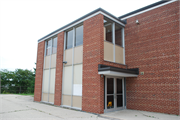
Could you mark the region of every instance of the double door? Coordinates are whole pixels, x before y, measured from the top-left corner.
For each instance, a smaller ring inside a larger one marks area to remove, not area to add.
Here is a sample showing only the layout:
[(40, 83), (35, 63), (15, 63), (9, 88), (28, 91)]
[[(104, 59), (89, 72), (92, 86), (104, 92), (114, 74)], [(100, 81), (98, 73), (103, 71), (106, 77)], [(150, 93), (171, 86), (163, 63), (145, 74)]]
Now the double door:
[(105, 82), (105, 112), (114, 111), (124, 109), (124, 78), (108, 77), (106, 75)]

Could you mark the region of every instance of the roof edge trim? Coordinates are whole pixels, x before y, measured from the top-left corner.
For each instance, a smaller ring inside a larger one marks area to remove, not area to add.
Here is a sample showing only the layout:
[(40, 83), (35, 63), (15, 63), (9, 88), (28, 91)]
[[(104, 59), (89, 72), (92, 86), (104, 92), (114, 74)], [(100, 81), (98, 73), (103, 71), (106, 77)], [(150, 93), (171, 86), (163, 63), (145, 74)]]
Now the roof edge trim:
[(124, 20), (131, 17), (138, 15), (143, 13), (154, 9), (160, 7), (171, 3), (176, 1), (178, 0), (169, 0), (171, 1), (167, 0), (169, 1), (165, 0), (164, 0), (157, 2), (144, 7), (131, 12), (126, 14), (119, 17), (118, 18), (122, 20)]
[(120, 24), (121, 24), (124, 28), (126, 23), (124, 22), (126, 21), (122, 21), (113, 15), (106, 11), (101, 8), (99, 8), (89, 13), (74, 21), (60, 28), (45, 36), (38, 40), (38, 43), (47, 39), (65, 30), (78, 24), (86, 20), (99, 14), (101, 14), (107, 17)]

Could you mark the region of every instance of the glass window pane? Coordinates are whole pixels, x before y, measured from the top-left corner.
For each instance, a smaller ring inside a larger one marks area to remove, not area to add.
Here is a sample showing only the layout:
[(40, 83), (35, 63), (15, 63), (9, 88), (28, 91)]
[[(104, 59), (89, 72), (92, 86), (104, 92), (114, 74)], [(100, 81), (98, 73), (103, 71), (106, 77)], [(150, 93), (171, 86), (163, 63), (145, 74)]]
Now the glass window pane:
[(115, 25), (115, 44), (118, 45), (122, 46), (122, 31), (121, 33), (122, 30), (120, 26), (116, 24)]
[(48, 42), (47, 40), (46, 51), (46, 55), (50, 55), (51, 53), (51, 40), (49, 40)]
[(114, 107), (114, 96), (112, 94), (111, 96), (107, 96), (107, 109), (115, 108)]
[(121, 99), (123, 99), (122, 95), (117, 95), (117, 107), (122, 107), (123, 105), (123, 100)]
[(106, 36), (105, 34), (105, 40), (111, 42), (111, 44), (113, 40), (112, 39), (112, 24), (105, 26), (105, 32)]
[(108, 41), (112, 43), (113, 42), (112, 37), (112, 31), (113, 33), (112, 28), (112, 23), (109, 19), (105, 19), (104, 22), (104, 40)]
[(52, 54), (56, 53), (57, 51), (57, 38), (56, 36), (53, 40), (52, 50)]
[(107, 78), (107, 94), (114, 94), (114, 79), (112, 78)]
[(83, 26), (78, 27), (76, 29), (76, 33), (75, 46), (82, 45), (83, 43)]
[(121, 94), (122, 92), (122, 79), (117, 79), (117, 95), (118, 93)]
[(66, 49), (72, 48), (73, 42), (73, 30), (67, 32), (66, 41)]

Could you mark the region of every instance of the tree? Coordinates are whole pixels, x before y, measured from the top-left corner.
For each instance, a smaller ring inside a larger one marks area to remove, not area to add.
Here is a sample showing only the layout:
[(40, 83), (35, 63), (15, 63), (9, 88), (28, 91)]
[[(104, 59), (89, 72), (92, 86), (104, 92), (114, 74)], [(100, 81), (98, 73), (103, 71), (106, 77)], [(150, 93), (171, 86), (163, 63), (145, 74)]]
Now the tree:
[(26, 69), (27, 70), (20, 69), (16, 69), (16, 70), (12, 72), (13, 71), (4, 70), (0, 71), (1, 77), (1, 93), (5, 91), (5, 92), (14, 93), (34, 93), (34, 89), (35, 77), (34, 72), (31, 71)]

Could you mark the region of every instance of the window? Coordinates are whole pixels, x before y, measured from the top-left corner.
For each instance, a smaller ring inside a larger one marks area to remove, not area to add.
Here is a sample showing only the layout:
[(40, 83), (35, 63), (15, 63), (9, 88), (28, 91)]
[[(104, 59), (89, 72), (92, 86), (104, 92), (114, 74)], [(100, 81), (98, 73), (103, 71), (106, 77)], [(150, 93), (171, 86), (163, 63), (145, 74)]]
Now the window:
[(112, 37), (113, 34), (111, 33), (113, 32), (112, 29), (112, 23), (110, 21), (106, 20), (104, 20), (104, 40), (105, 40), (112, 43), (113, 42)]
[(123, 43), (124, 37), (124, 30), (123, 26), (122, 26), (119, 24), (105, 17), (104, 22), (104, 60), (118, 63), (125, 64), (125, 56), (124, 41)]
[[(50, 38), (46, 43), (46, 56), (48, 56), (52, 54), (55, 54), (57, 51), (57, 37), (52, 37), (54, 38)], [(52, 48), (52, 49), (51, 50), (51, 48)]]
[(50, 55), (51, 53), (51, 46), (52, 40), (48, 40), (47, 42), (46, 51), (46, 56)]
[(75, 46), (82, 45), (83, 43), (83, 26), (79, 26), (81, 27), (77, 27), (76, 30), (76, 36), (75, 34), (76, 37), (75, 42)]
[(66, 41), (66, 49), (72, 48), (73, 46), (73, 30), (67, 32)]
[[(66, 33), (66, 49), (72, 48), (73, 46), (73, 38), (75, 38), (74, 45), (74, 46), (78, 46), (83, 44), (83, 25), (82, 25), (80, 26), (79, 26), (74, 29), (67, 32)], [(76, 35), (73, 34), (74, 32), (75, 34)]]
[(57, 51), (57, 37), (56, 37), (54, 38), (53, 39), (52, 52), (52, 54), (55, 54)]
[(122, 29), (119, 25), (115, 24), (115, 44), (121, 46), (122, 46)]

